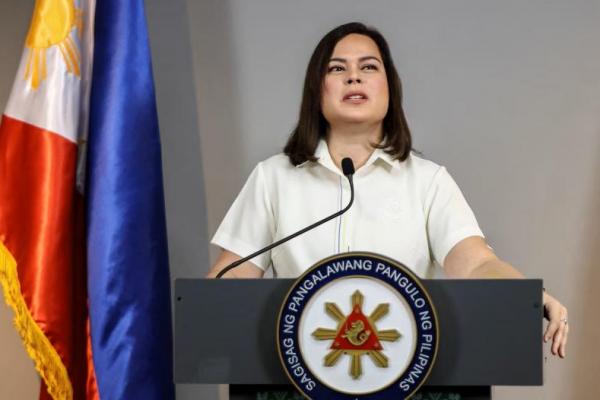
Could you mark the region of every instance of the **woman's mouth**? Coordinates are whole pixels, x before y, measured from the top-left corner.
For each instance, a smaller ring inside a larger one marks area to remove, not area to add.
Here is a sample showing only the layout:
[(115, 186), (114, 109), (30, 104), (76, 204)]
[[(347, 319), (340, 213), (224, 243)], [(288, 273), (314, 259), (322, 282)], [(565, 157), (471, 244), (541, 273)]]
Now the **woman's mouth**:
[(361, 92), (351, 92), (346, 94), (343, 98), (343, 102), (348, 102), (354, 104), (360, 104), (365, 102), (368, 100), (368, 96), (365, 93)]

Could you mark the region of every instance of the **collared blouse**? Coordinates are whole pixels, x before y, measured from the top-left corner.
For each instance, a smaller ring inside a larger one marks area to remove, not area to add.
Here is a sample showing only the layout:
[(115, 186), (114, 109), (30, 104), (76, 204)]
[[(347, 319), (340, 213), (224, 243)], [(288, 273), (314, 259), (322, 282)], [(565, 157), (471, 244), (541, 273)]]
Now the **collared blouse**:
[[(445, 257), (458, 242), (470, 236), (483, 236), (473, 213), (456, 183), (444, 167), (412, 154), (402, 163), (380, 149), (375, 149), (369, 159), (354, 175), (355, 198), (353, 206), (346, 213), (250, 261), (263, 270), (273, 268), (274, 276), (282, 278), (296, 278), (321, 259), (343, 252), (364, 251), (378, 253), (398, 261), (414, 271), (421, 278), (430, 278), (436, 265), (443, 265)], [(292, 165), (286, 155), (278, 154), (259, 163), (254, 169), (214, 235), (211, 243), (243, 257), (344, 208), (350, 199), (350, 188), (347, 179), (335, 165), (330, 155), (325, 140), (321, 140), (315, 152), (318, 162), (308, 161), (297, 166)]]

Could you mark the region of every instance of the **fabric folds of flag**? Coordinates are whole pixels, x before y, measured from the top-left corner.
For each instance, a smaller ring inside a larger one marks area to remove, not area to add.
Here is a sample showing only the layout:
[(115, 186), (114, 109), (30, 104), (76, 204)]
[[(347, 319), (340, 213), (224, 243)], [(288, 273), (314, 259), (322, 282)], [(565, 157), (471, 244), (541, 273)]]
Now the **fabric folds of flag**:
[(105, 0), (97, 2), (95, 26), (95, 48), (90, 106), (90, 123), (86, 180), (88, 267), (88, 286), (93, 357), (100, 399), (174, 399), (174, 386), (172, 382), (172, 353), (169, 275), (159, 134), (146, 22), (142, 0)]
[(159, 136), (147, 30), (142, 0), (59, 0), (37, 0), (20, 66), (0, 127), (0, 279), (5, 299), (14, 312), (16, 328), (42, 379), (40, 399), (173, 399), (170, 288)]
[(16, 328), (42, 379), (40, 398), (67, 399), (93, 397), (93, 368), (86, 355), (88, 346), (86, 293), (84, 215), (82, 195), (76, 189), (76, 173), (80, 138), (86, 127), (87, 81), (90, 75), (94, 0), (56, 2), (37, 0), (17, 75), (0, 126), (0, 281), (6, 301), (13, 311)]

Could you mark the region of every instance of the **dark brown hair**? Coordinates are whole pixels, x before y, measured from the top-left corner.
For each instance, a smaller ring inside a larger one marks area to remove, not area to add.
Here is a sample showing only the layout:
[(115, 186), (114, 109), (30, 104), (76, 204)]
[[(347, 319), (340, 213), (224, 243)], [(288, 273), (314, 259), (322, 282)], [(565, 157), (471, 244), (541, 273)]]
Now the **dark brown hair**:
[(377, 45), (381, 54), (386, 73), (389, 93), (389, 104), (387, 113), (383, 121), (383, 142), (379, 144), (373, 144), (376, 148), (381, 148), (389, 154), (402, 161), (408, 157), (412, 148), (412, 139), (402, 107), (402, 91), (401, 82), (393, 62), (387, 42), (381, 34), (375, 29), (358, 22), (352, 22), (337, 27), (325, 35), (318, 44), (311, 57), (307, 68), (298, 123), (292, 132), (284, 148), (284, 152), (289, 158), (292, 165), (298, 165), (308, 160), (316, 161), (314, 154), (320, 138), (325, 138), (328, 128), (328, 124), (321, 111), (322, 86), (330, 58), (337, 43), (346, 36), (350, 34), (357, 34), (364, 35), (372, 39)]

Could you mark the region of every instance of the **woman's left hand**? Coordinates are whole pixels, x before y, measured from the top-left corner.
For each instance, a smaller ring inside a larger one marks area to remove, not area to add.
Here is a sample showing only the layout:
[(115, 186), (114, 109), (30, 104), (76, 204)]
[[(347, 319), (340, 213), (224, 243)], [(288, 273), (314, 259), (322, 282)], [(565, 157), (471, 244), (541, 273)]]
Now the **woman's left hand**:
[(551, 353), (557, 355), (564, 359), (566, 355), (566, 347), (569, 330), (568, 320), (567, 319), (568, 313), (566, 308), (557, 300), (546, 292), (543, 293), (544, 317), (550, 321), (544, 334), (544, 343), (551, 339), (552, 339)]
[[(474, 236), (464, 239), (454, 246), (444, 260), (444, 269), (448, 277), (452, 278), (491, 279), (519, 279), (525, 277), (517, 269), (498, 258), (482, 237)], [(553, 355), (558, 355), (563, 359), (566, 355), (566, 347), (569, 328), (567, 321), (567, 309), (557, 300), (546, 292), (543, 293), (544, 316), (549, 322), (544, 337), (544, 342), (552, 339), (551, 351)]]

